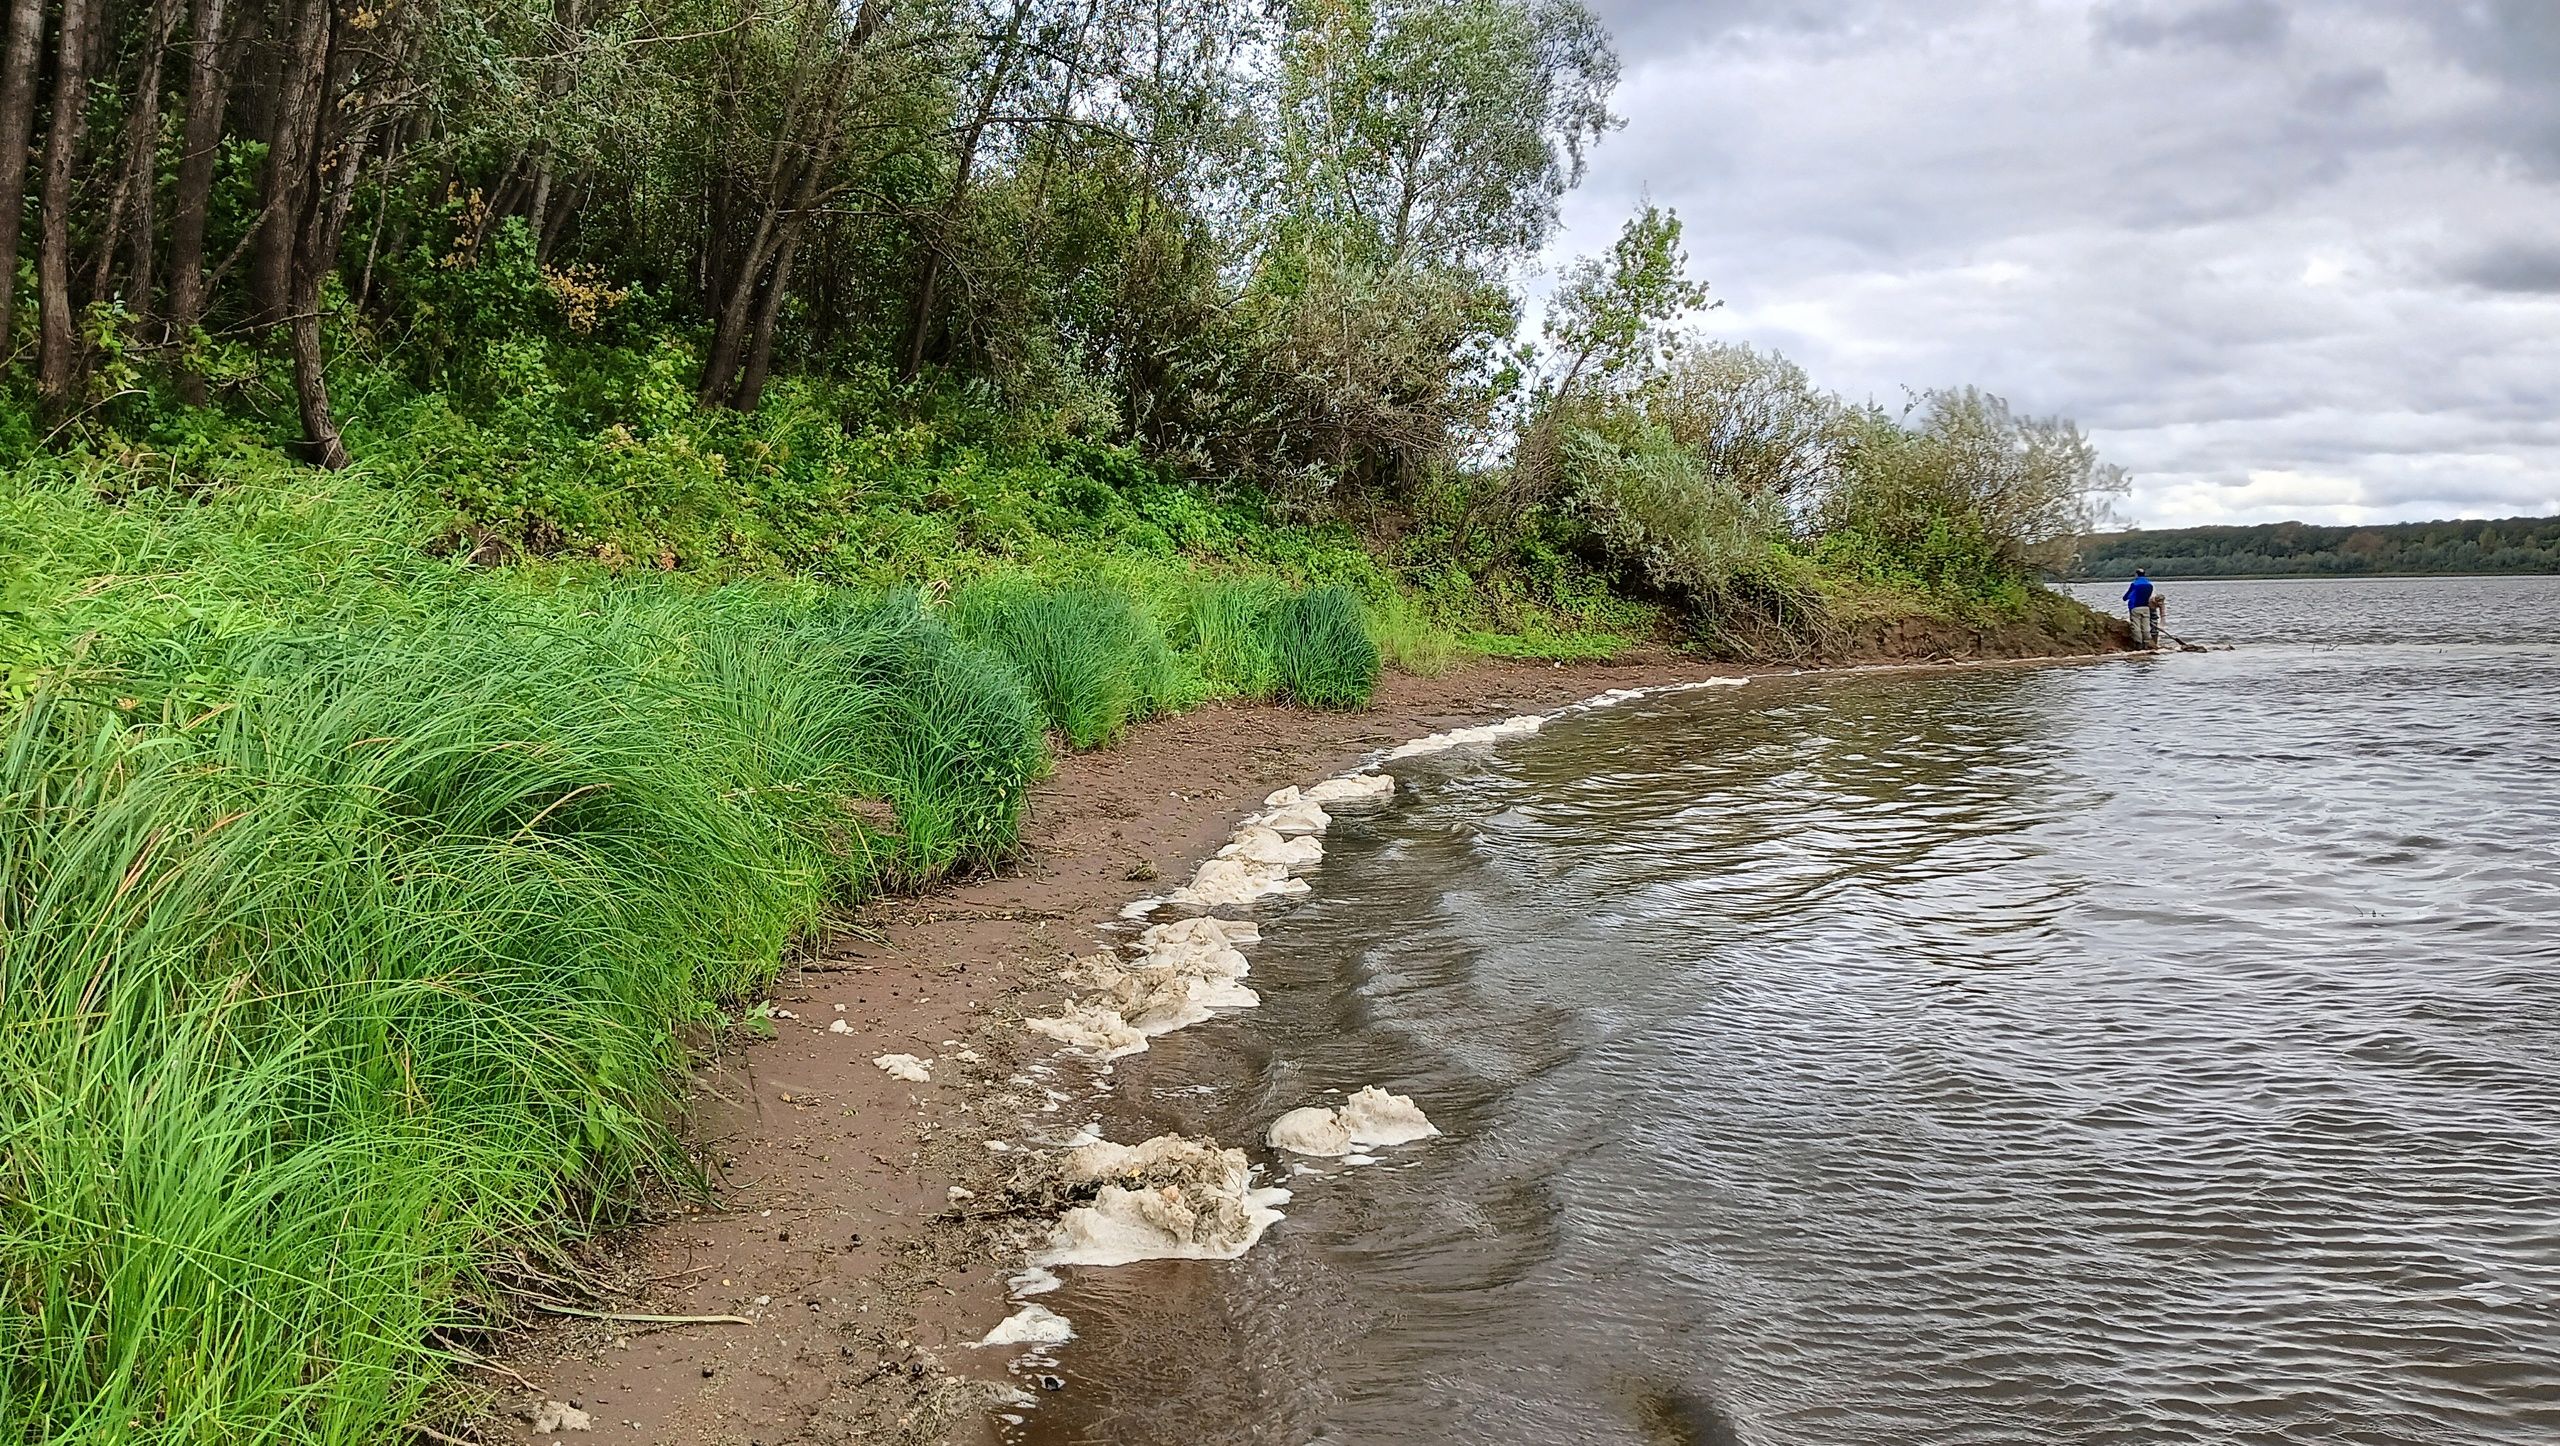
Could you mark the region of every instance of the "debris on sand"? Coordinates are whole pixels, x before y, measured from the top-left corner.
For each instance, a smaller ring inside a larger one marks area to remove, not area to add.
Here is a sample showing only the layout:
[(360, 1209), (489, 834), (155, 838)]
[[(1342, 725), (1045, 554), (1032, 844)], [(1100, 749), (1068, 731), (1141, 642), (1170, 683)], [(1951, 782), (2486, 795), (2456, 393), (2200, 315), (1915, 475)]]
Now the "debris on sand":
[(545, 1400), (531, 1414), (531, 1429), (535, 1434), (548, 1435), (564, 1431), (585, 1432), (592, 1430), (592, 1417), (590, 1413), (563, 1401)]
[(930, 1061), (910, 1054), (900, 1053), (879, 1055), (872, 1060), (873, 1064), (894, 1078), (913, 1083), (931, 1083)]

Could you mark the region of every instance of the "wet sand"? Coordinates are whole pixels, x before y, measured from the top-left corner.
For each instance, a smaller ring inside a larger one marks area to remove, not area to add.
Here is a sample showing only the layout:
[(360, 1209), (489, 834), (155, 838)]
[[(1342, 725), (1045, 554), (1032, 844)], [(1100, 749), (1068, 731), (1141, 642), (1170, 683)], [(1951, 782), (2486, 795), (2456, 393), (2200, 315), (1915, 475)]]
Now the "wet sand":
[[(1009, 1078), (1056, 1052), (1019, 1023), (1059, 1000), (1063, 965), (1101, 945), (1121, 906), (1191, 872), (1271, 790), (1332, 775), (1362, 755), (1425, 734), (1626, 689), (1744, 671), (1657, 655), (1611, 664), (1486, 663), (1437, 679), (1390, 676), (1370, 709), (1352, 715), (1225, 703), (1142, 726), (1110, 751), (1067, 757), (1033, 795), (1021, 853), (1002, 873), (916, 898), (879, 901), (780, 976), (772, 992), (776, 1038), (733, 1047), (701, 1072), (689, 1138), (719, 1191), (715, 1203), (666, 1205), (652, 1222), (610, 1241), (573, 1274), (549, 1265), (551, 1303), (612, 1316), (723, 1316), (745, 1321), (654, 1321), (553, 1314), (475, 1374), (493, 1390), (483, 1438), (537, 1440), (530, 1419), (545, 1400), (587, 1411), (592, 1429), (568, 1439), (694, 1446), (993, 1440), (987, 1409), (1003, 1390), (1007, 1352), (970, 1346), (1009, 1312), (1002, 1284), (1021, 1256), (1002, 1226), (971, 1207), (996, 1195), (1011, 1160), (986, 1142), (1017, 1143), (1034, 1120), (1073, 1130), (1082, 1099), (1037, 1116)], [(872, 1063), (890, 1053), (930, 1060), (931, 1083), (903, 1082)], [(1086, 1088), (1082, 1069), (1058, 1074), (1061, 1092)]]

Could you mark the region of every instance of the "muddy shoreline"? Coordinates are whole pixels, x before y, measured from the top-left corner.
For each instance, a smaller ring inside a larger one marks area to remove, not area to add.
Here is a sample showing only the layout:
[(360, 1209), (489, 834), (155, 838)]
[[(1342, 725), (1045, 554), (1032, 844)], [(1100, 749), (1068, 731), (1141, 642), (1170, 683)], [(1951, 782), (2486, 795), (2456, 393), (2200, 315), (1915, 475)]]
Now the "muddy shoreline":
[[(1611, 664), (1485, 663), (1439, 679), (1389, 677), (1369, 710), (1350, 715), (1226, 703), (1144, 725), (1110, 751), (1066, 757), (1032, 796), (1021, 855), (1000, 875), (866, 908), (844, 932), (781, 972), (772, 992), (775, 1037), (732, 1048), (699, 1076), (690, 1138), (718, 1188), (716, 1203), (672, 1206), (598, 1253), (552, 1304), (594, 1314), (552, 1314), (473, 1374), (491, 1390), (478, 1438), (531, 1440), (546, 1401), (583, 1411), (589, 1428), (564, 1439), (716, 1446), (997, 1440), (991, 1407), (1038, 1380), (1007, 1380), (1010, 1351), (972, 1344), (1010, 1311), (1003, 1280), (1021, 1264), (1021, 1223), (992, 1208), (1018, 1147), (1066, 1137), (1094, 1113), (1096, 1075), (1019, 1026), (1059, 1000), (1063, 966), (1107, 942), (1120, 907), (1190, 873), (1271, 790), (1330, 776), (1366, 755), (1428, 733), (1578, 701), (1603, 692), (1754, 672), (1658, 655)], [(930, 1060), (930, 1083), (905, 1082), (872, 1063), (894, 1053)], [(1056, 1061), (1055, 1075), (1023, 1072)]]

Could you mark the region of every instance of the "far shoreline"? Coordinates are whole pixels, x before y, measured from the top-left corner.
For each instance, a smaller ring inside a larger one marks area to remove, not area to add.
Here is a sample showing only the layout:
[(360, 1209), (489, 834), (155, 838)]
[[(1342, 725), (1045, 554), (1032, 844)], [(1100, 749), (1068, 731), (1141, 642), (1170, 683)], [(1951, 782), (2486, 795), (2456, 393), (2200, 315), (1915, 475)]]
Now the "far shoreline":
[[(2560, 572), (2426, 572), (2327, 574), (2210, 574), (2166, 573), (2148, 572), (2155, 582), (2343, 582), (2366, 581), (2524, 579), (2560, 577)], [(2125, 580), (2130, 574), (2055, 579), (2047, 584), (2056, 587), (2100, 586)]]

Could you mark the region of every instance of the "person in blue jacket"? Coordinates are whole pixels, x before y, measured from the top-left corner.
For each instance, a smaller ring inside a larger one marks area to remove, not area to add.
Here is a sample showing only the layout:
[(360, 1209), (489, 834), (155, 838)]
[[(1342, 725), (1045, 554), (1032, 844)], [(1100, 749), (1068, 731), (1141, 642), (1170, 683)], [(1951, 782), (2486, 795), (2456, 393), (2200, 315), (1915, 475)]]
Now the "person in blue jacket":
[(2146, 569), (2138, 569), (2124, 597), (2136, 646), (2149, 647), (2156, 646), (2156, 618), (2153, 608), (2154, 585), (2148, 577)]

